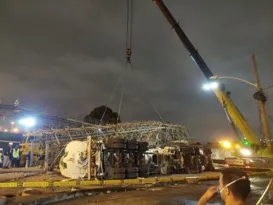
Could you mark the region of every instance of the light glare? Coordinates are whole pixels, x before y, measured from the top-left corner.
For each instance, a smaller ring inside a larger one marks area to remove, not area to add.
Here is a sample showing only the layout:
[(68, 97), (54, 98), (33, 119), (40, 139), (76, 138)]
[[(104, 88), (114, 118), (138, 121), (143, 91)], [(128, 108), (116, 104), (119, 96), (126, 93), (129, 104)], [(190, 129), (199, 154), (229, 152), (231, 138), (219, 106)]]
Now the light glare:
[(19, 131), (19, 129), (18, 128), (14, 128), (13, 131), (13, 132), (18, 133)]
[(248, 149), (241, 149), (240, 152), (242, 155), (247, 156), (251, 156), (252, 154), (252, 152)]
[(35, 119), (33, 118), (28, 117), (30, 118), (25, 118), (20, 120), (19, 123), (25, 126), (26, 127), (31, 127), (35, 125)]
[(223, 141), (222, 143), (223, 147), (228, 148), (228, 149), (231, 148), (231, 143), (227, 141)]
[(218, 88), (219, 86), (218, 82), (211, 82), (204, 84), (203, 87), (204, 90), (207, 91)]

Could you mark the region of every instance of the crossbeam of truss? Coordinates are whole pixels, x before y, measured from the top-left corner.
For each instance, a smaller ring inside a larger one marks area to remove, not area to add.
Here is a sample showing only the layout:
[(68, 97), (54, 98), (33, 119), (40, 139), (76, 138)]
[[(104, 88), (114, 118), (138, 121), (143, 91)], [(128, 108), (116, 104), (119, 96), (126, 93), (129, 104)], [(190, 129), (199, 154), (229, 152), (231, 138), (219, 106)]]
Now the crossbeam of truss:
[(158, 122), (160, 121), (139, 121), (137, 122), (126, 122), (117, 124), (97, 125), (89, 125), (76, 128), (72, 128), (58, 129), (36, 130), (31, 132), (25, 133), (25, 136), (40, 136), (44, 139), (56, 140), (57, 143), (66, 143), (73, 140), (86, 140), (86, 136), (92, 136), (93, 139), (103, 139), (109, 137), (123, 138), (129, 140), (134, 139), (140, 141), (147, 141), (150, 145), (154, 145), (163, 144), (170, 141), (182, 140), (186, 140), (190, 138), (190, 134), (185, 126), (173, 124)]

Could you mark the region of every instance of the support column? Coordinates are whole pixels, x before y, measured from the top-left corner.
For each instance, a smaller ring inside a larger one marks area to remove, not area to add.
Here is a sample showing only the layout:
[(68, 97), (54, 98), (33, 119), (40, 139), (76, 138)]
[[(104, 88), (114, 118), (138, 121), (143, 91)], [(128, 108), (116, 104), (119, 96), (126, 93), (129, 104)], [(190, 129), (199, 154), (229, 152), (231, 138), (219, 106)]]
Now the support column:
[(47, 140), (45, 143), (46, 147), (45, 148), (45, 162), (44, 169), (46, 173), (48, 172), (49, 162), (49, 143)]
[(92, 151), (91, 150), (91, 144), (92, 146), (91, 142), (92, 144), (91, 136), (89, 136), (87, 137), (88, 147), (87, 151), (88, 155), (88, 180), (91, 180), (92, 171), (91, 168), (91, 162), (92, 164), (91, 159), (92, 161), (91, 155)]
[(31, 146), (30, 149), (30, 167), (33, 166), (33, 148), (34, 144), (32, 140), (30, 146)]

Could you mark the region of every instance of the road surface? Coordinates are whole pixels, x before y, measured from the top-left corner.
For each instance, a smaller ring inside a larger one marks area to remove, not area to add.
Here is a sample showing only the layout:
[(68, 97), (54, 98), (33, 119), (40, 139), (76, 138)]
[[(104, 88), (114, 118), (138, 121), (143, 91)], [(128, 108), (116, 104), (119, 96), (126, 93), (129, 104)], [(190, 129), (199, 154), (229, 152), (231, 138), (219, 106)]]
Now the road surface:
[[(218, 181), (208, 181), (201, 184), (177, 184), (168, 186), (160, 187), (155, 187), (140, 189), (132, 191), (122, 192), (114, 192), (102, 193), (98, 195), (82, 197), (83, 198), (56, 203), (54, 205), (76, 205), (80, 204), (85, 205), (119, 205), (123, 204), (138, 205), (194, 205), (207, 188), (212, 185), (216, 185)], [(246, 204), (250, 205), (254, 205), (262, 194), (266, 187), (271, 177), (267, 176), (268, 177), (251, 177), (251, 188), (252, 190)], [(221, 205), (223, 203), (218, 195), (215, 200), (207, 204)], [(263, 204), (273, 204), (273, 201), (268, 201)]]

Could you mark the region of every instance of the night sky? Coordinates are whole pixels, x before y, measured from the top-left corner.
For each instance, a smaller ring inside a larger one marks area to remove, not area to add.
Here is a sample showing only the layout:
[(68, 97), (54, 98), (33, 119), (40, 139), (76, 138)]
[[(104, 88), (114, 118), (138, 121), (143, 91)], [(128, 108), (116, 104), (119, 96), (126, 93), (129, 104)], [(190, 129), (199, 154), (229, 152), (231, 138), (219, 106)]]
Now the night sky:
[[(0, 5), (0, 66), (1, 70), (0, 81), (0, 97), (3, 103), (11, 104), (16, 98), (20, 98), (21, 106), (50, 114), (78, 118), (88, 113), (97, 106), (107, 103), (119, 76), (122, 72), (127, 79), (123, 81), (124, 95), (121, 116), (122, 121), (143, 120), (159, 120), (158, 116), (149, 102), (150, 98), (165, 121), (187, 125), (193, 137), (202, 141), (233, 136), (232, 130), (219, 103), (212, 92), (204, 92), (201, 88), (205, 79), (199, 68), (195, 65), (161, 13), (152, 0), (135, 0), (134, 8), (132, 70), (126, 72), (125, 63), (126, 16), (126, 0), (85, 0), (77, 1), (73, 0), (21, 1), (1, 0)], [(254, 81), (251, 53), (255, 53), (263, 86), (273, 85), (273, 0), (257, 0), (208, 0), (164, 0), (168, 7), (215, 75), (240, 77), (250, 81)], [(248, 85), (230, 80), (223, 80), (232, 94), (232, 98), (250, 124), (259, 134), (259, 121), (256, 102), (252, 97), (255, 89)], [(117, 112), (120, 98), (120, 86), (109, 106)]]

